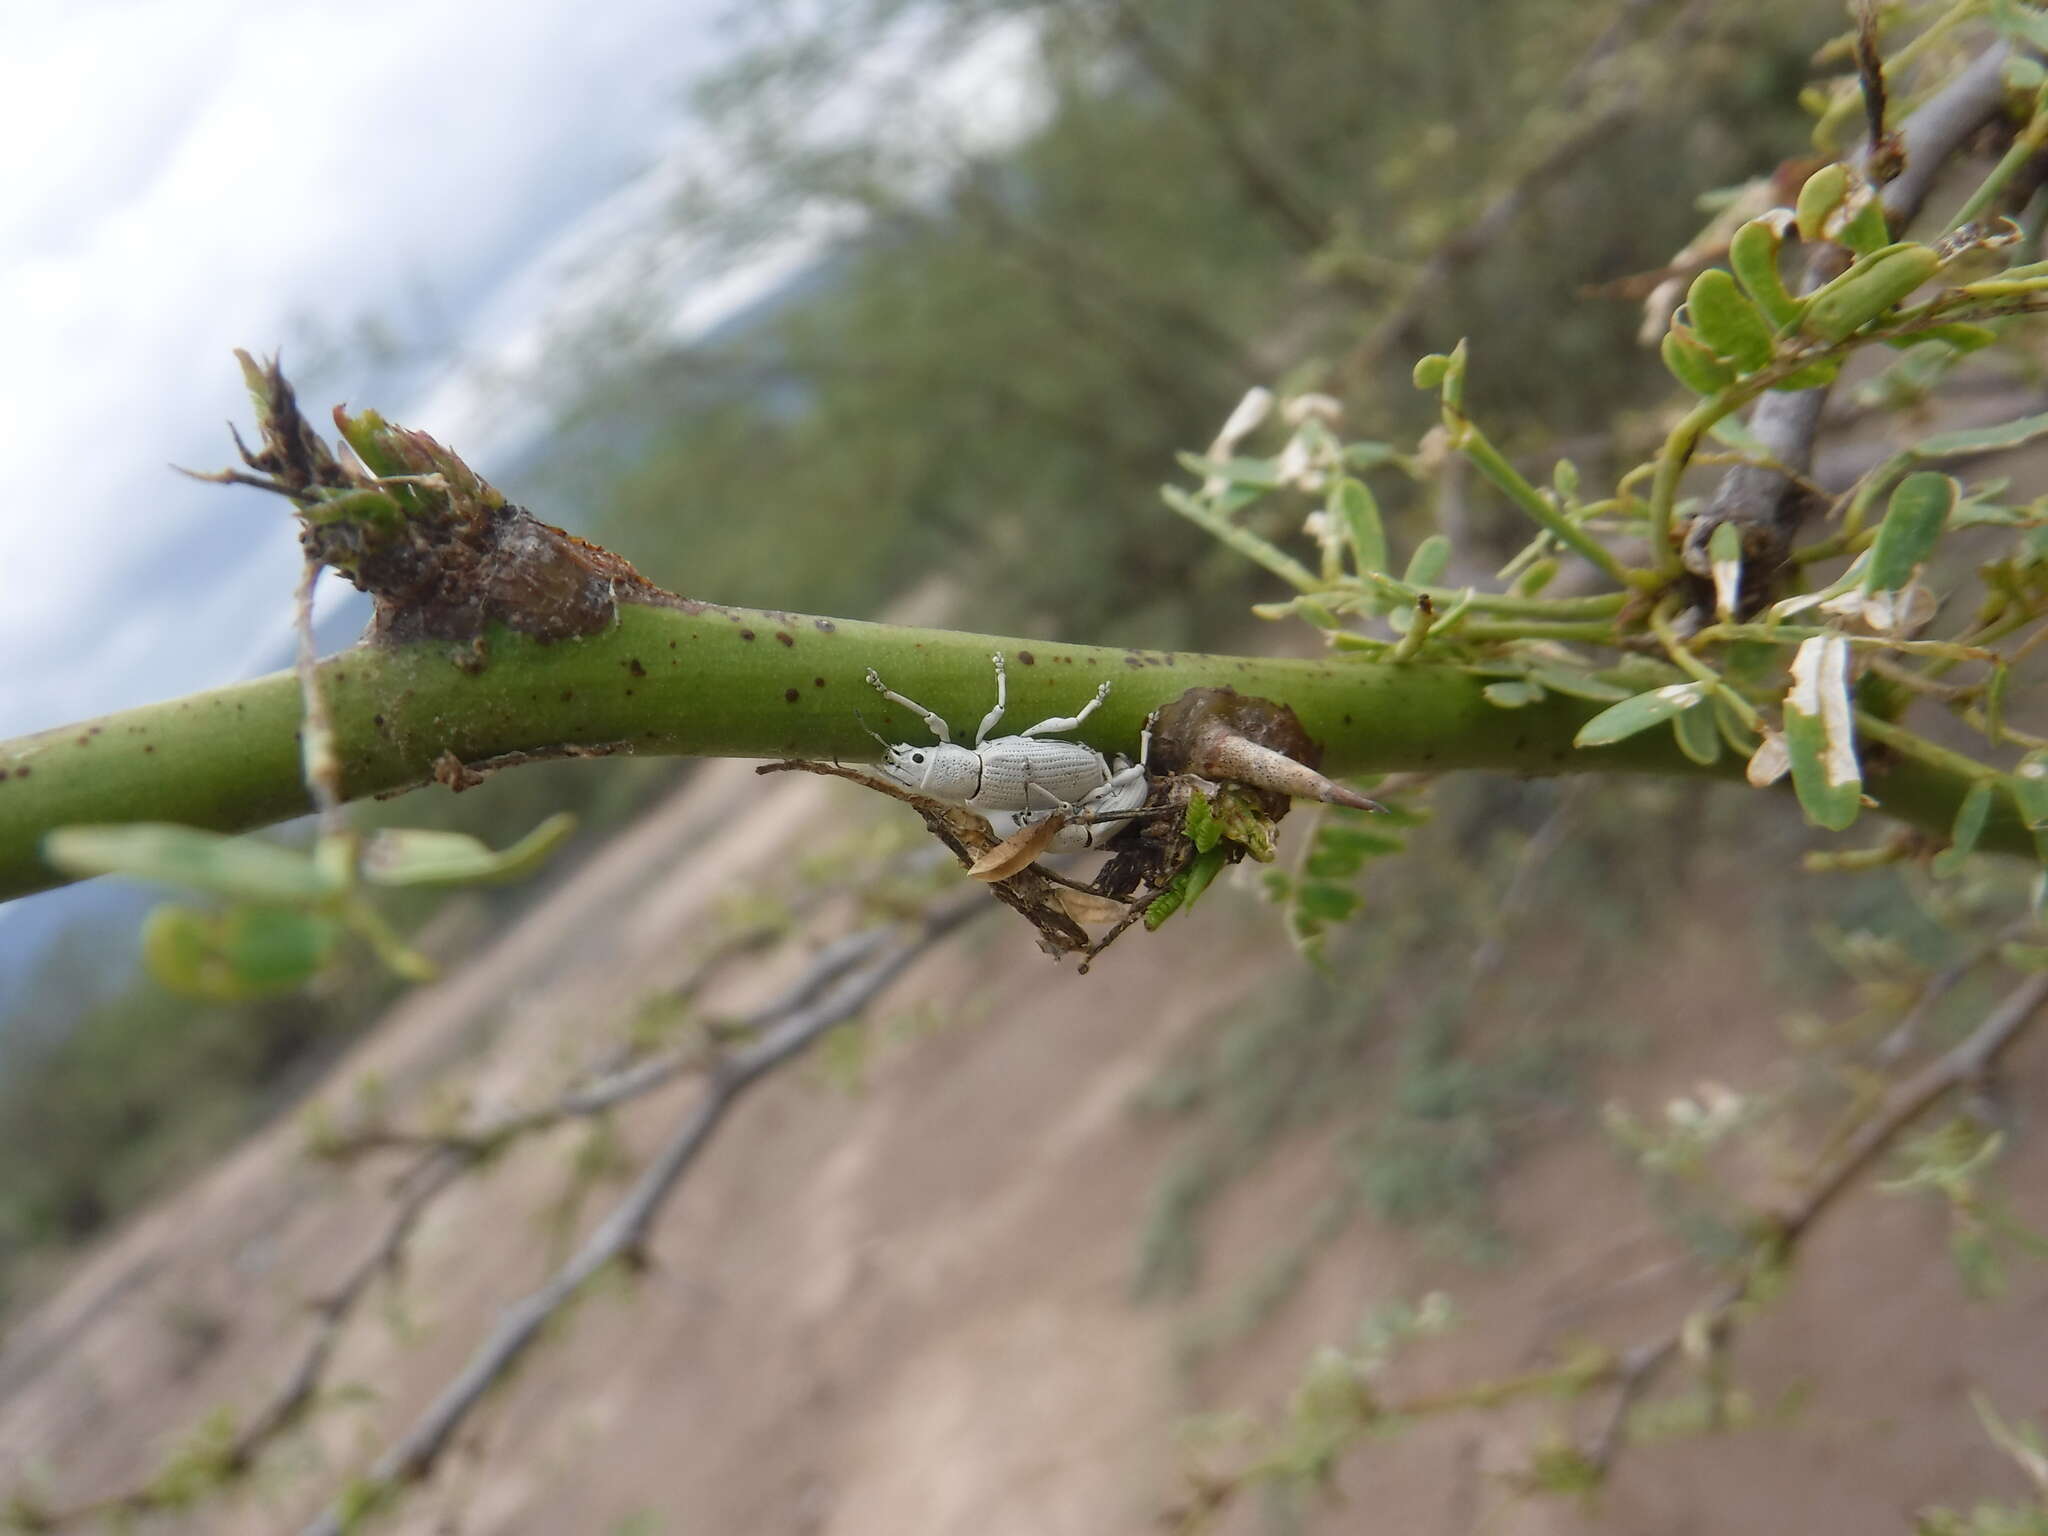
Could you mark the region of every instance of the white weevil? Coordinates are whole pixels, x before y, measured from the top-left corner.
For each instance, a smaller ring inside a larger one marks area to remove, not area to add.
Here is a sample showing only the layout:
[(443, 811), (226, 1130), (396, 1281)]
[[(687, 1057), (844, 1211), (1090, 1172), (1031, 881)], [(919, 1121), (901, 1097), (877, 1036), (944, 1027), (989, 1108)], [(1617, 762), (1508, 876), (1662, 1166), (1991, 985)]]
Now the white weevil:
[(886, 755), (878, 766), (880, 774), (915, 793), (977, 812), (989, 821), (999, 839), (1062, 810), (1082, 818), (1053, 835), (1052, 851), (1075, 851), (1106, 843), (1125, 827), (1125, 820), (1091, 821), (1087, 817), (1134, 811), (1143, 805), (1151, 788), (1147, 768), (1151, 730), (1145, 730), (1137, 764), (1119, 757), (1112, 761), (1082, 743), (1042, 739), (1047, 733), (1075, 731), (1104, 700), (1112, 687), (1106, 680), (1075, 717), (1045, 719), (1015, 735), (987, 739), (1006, 709), (1005, 658), (995, 653), (996, 705), (982, 720), (972, 748), (953, 743), (947, 723), (929, 709), (887, 688), (874, 668), (867, 669), (867, 681), (887, 699), (919, 714), (938, 740), (936, 745), (891, 744), (874, 732)]

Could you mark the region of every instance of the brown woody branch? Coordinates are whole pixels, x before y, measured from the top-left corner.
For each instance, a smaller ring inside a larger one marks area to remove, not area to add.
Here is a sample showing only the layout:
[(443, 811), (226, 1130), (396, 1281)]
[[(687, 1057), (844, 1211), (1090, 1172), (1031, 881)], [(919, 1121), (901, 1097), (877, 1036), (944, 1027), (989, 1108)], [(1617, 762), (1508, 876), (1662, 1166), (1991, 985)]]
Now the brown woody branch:
[[(671, 1133), (625, 1198), (602, 1220), (573, 1255), (538, 1289), (505, 1309), (488, 1337), (413, 1425), (374, 1462), (360, 1485), (382, 1500), (429, 1476), (453, 1434), (536, 1340), (545, 1326), (589, 1281), (616, 1263), (645, 1267), (647, 1235), (670, 1197), (731, 1109), (745, 1092), (859, 1013), (917, 959), (984, 907), (979, 890), (966, 890), (935, 904), (912, 933), (876, 949), (867, 965), (852, 970), (820, 996), (765, 1025), (748, 1048), (712, 1063), (703, 1096)], [(302, 1536), (343, 1536), (349, 1511), (336, 1502), (307, 1523)]]
[[(1769, 392), (1756, 403), (1748, 424), (1773, 464), (1740, 464), (1723, 475), (1708, 509), (1686, 527), (1684, 558), (1686, 568), (1701, 586), (1701, 603), (1711, 608), (1709, 538), (1720, 523), (1735, 523), (1743, 529), (1748, 563), (1766, 579), (1744, 585), (1761, 594), (1791, 549), (1810, 504), (1799, 483), (1810, 472), (1829, 385), (1806, 390)], [(1858, 163), (1868, 173), (1873, 153), (1900, 157), (1897, 173), (1878, 194), (1892, 230), (1902, 230), (1921, 211), (1941, 171), (2003, 107), (2006, 45), (1989, 46), (1941, 90), (1907, 117), (1897, 132), (1866, 148)], [(1818, 287), (1847, 267), (1845, 251), (1823, 243), (1810, 254), (1799, 285), (1803, 291)]]

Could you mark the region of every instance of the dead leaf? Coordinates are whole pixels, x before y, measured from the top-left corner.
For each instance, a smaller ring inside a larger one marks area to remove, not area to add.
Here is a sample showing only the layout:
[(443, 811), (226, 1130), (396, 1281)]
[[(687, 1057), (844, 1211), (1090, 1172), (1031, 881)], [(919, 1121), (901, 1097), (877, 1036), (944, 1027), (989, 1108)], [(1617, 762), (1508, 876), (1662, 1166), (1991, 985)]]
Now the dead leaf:
[(1081, 924), (1098, 924), (1116, 921), (1124, 917), (1129, 910), (1125, 902), (1087, 892), (1061, 887), (1058, 891), (1058, 900), (1069, 916)]
[(1065, 813), (1056, 811), (1040, 821), (1024, 826), (975, 860), (967, 872), (976, 880), (993, 883), (1007, 879), (1031, 865), (1050, 845), (1067, 820)]

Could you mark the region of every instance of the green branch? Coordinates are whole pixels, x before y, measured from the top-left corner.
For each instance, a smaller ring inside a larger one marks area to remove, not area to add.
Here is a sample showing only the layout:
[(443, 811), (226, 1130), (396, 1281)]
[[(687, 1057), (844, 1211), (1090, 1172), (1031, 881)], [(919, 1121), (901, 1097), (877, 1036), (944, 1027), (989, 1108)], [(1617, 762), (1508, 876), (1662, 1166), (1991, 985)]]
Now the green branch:
[[(498, 630), (480, 667), (472, 649), (431, 642), (361, 646), (321, 664), (348, 799), (361, 799), (536, 757), (622, 752), (707, 756), (872, 760), (877, 751), (856, 713), (890, 740), (925, 740), (922, 724), (878, 697), (865, 681), (866, 668), (943, 715), (964, 739), (992, 701), (992, 652), (1009, 658), (1009, 727), (1075, 711), (1104, 677), (1116, 686), (1081, 734), (1100, 748), (1132, 752), (1145, 714), (1193, 686), (1225, 686), (1292, 706), (1335, 776), (1406, 770), (1717, 772), (1690, 763), (1661, 731), (1595, 750), (1574, 749), (1571, 738), (1601, 704), (1557, 695), (1508, 711), (1482, 698), (1487, 679), (1444, 664), (1249, 658), (1089, 647), (693, 604), (679, 608), (627, 602), (613, 627), (589, 637), (542, 641)], [(42, 836), (64, 824), (164, 820), (228, 832), (246, 831), (311, 811), (298, 748), (302, 701), (296, 677), (283, 673), (0, 744), (0, 900), (64, 882), (39, 856)], [(1932, 831), (1946, 831), (1968, 783), (1936, 765), (1900, 759), (1870, 786), (1889, 813)], [(2029, 853), (2029, 838), (2003, 805), (1979, 846)]]

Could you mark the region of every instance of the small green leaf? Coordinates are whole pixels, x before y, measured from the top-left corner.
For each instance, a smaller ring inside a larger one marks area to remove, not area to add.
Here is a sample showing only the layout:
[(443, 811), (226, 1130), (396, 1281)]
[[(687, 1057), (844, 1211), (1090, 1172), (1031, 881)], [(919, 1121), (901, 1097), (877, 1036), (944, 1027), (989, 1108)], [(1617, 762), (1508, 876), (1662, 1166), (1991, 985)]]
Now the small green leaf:
[(1706, 767), (1719, 759), (1721, 748), (1721, 735), (1715, 712), (1710, 709), (1688, 709), (1675, 716), (1672, 722), (1675, 740), (1682, 754), (1695, 763)]
[(1894, 491), (1872, 547), (1862, 589), (1867, 592), (1897, 591), (1909, 584), (1916, 569), (1933, 550), (1961, 493), (1954, 478), (1925, 470), (1906, 477)]
[(143, 926), (141, 947), (145, 965), (158, 982), (175, 993), (212, 1002), (235, 1002), (292, 990), (306, 983), (326, 964), (339, 937), (339, 926), (324, 917), (278, 906), (235, 907), (215, 913), (180, 904), (164, 904), (151, 911)]
[(1413, 367), (1412, 376), (1413, 387), (1425, 392), (1438, 390), (1443, 383), (1450, 368), (1450, 358), (1440, 353), (1432, 353), (1420, 358)]
[(1960, 356), (1983, 349), (1998, 340), (1998, 332), (1986, 326), (1963, 322), (1951, 322), (1884, 338), (1885, 345), (1901, 351), (1928, 344), (1939, 344), (1952, 349)]
[(1203, 792), (1197, 790), (1192, 793), (1185, 813), (1184, 830), (1199, 853), (1206, 853), (1215, 847), (1224, 835), (1223, 825), (1216, 817), (1210, 802)]
[(1505, 709), (1515, 709), (1539, 702), (1547, 695), (1541, 685), (1526, 679), (1492, 683), (1482, 688), (1482, 695), (1494, 706)]
[(1804, 640), (1792, 662), (1793, 685), (1784, 702), (1784, 743), (1790, 758), (1795, 793), (1810, 821), (1835, 831), (1851, 826), (1861, 809), (1862, 780), (1855, 742), (1847, 676), (1848, 646), (1843, 637), (1831, 635)]
[(1795, 218), (1801, 238), (1811, 243), (1826, 239), (1825, 225), (1828, 218), (1844, 200), (1849, 190), (1849, 169), (1840, 162), (1831, 162), (1812, 173), (1802, 185), (1795, 202)]
[(1359, 906), (1359, 895), (1348, 886), (1312, 881), (1303, 884), (1298, 894), (1297, 903), (1300, 916), (1319, 925), (1340, 923), (1349, 919)]
[(1562, 666), (1540, 665), (1528, 668), (1527, 677), (1552, 692), (1597, 702), (1615, 702), (1631, 697), (1631, 692), (1627, 687), (1589, 673)]
[(1934, 873), (1945, 876), (1959, 872), (1975, 847), (1985, 824), (1993, 801), (1994, 788), (1991, 780), (1979, 780), (1970, 787), (1960, 804), (1952, 827), (1950, 847), (1935, 858), (1932, 865)]
[(1613, 744), (1667, 721), (1697, 705), (1706, 695), (1706, 683), (1696, 681), (1671, 685), (1633, 696), (1596, 715), (1581, 727), (1573, 744), (1582, 748)]
[(1993, 0), (1990, 16), (1993, 26), (2019, 43), (2034, 49), (2048, 49), (2048, 15), (2013, 0)]
[(65, 827), (50, 832), (43, 841), (44, 858), (56, 869), (81, 877), (115, 874), (209, 893), (259, 904), (313, 906), (338, 893), (341, 887), (305, 853), (258, 840), (234, 838), (174, 824), (133, 823)]
[(1849, 269), (1808, 296), (1801, 321), (1801, 330), (1828, 343), (1840, 342), (1889, 311), (1937, 273), (1942, 262), (1934, 249), (1915, 242), (1897, 242), (1859, 256)]
[(1331, 520), (1342, 529), (1351, 546), (1355, 570), (1360, 572), (1385, 570), (1387, 563), (1387, 544), (1380, 512), (1375, 498), (1363, 482), (1347, 476), (1337, 479), (1328, 498), (1327, 509)]
[(1182, 451), (1175, 456), (1184, 468), (1205, 480), (1215, 477), (1230, 484), (1265, 490), (1275, 489), (1286, 483), (1278, 470), (1276, 460), (1240, 457), (1220, 460)]
[(1423, 540), (1414, 550), (1402, 580), (1411, 587), (1429, 587), (1439, 582), (1447, 566), (1452, 549), (1450, 540), (1442, 534), (1432, 534)]
[(366, 880), (385, 886), (444, 886), (510, 882), (531, 873), (574, 831), (575, 816), (562, 812), (547, 819), (523, 839), (502, 852), (493, 852), (486, 844), (466, 834), (424, 829), (390, 829), (376, 833), (363, 854), (362, 869)]
[(1218, 847), (1198, 855), (1175, 882), (1175, 886), (1181, 893), (1184, 904), (1190, 908), (1195, 904), (1228, 862), (1224, 851)]
[(1742, 226), (1730, 240), (1729, 261), (1734, 274), (1774, 328), (1785, 329), (1796, 323), (1800, 312), (1800, 303), (1784, 286), (1780, 266), (1781, 234), (1775, 221), (1761, 217)]
[(2024, 824), (2030, 831), (2048, 827), (2048, 752), (2035, 752), (2022, 759), (2007, 782)]
[(1695, 276), (1684, 303), (1697, 337), (1715, 354), (1734, 363), (1743, 372), (1752, 372), (1770, 363), (1773, 353), (1773, 326), (1744, 293), (1731, 273), (1719, 268), (1708, 268)]
[(1919, 441), (1910, 450), (1915, 456), (1924, 459), (1947, 458), (2015, 449), (2048, 434), (2048, 412), (2014, 418), (1991, 426), (1935, 434)]
[(1702, 396), (1714, 395), (1734, 382), (1737, 374), (1732, 366), (1716, 357), (1711, 350), (1674, 326), (1673, 330), (1667, 331), (1660, 344), (1660, 355), (1675, 379), (1687, 389)]
[(1747, 760), (1760, 746), (1760, 739), (1756, 732), (1725, 697), (1717, 693), (1711, 702), (1716, 724), (1725, 743), (1740, 756)]

